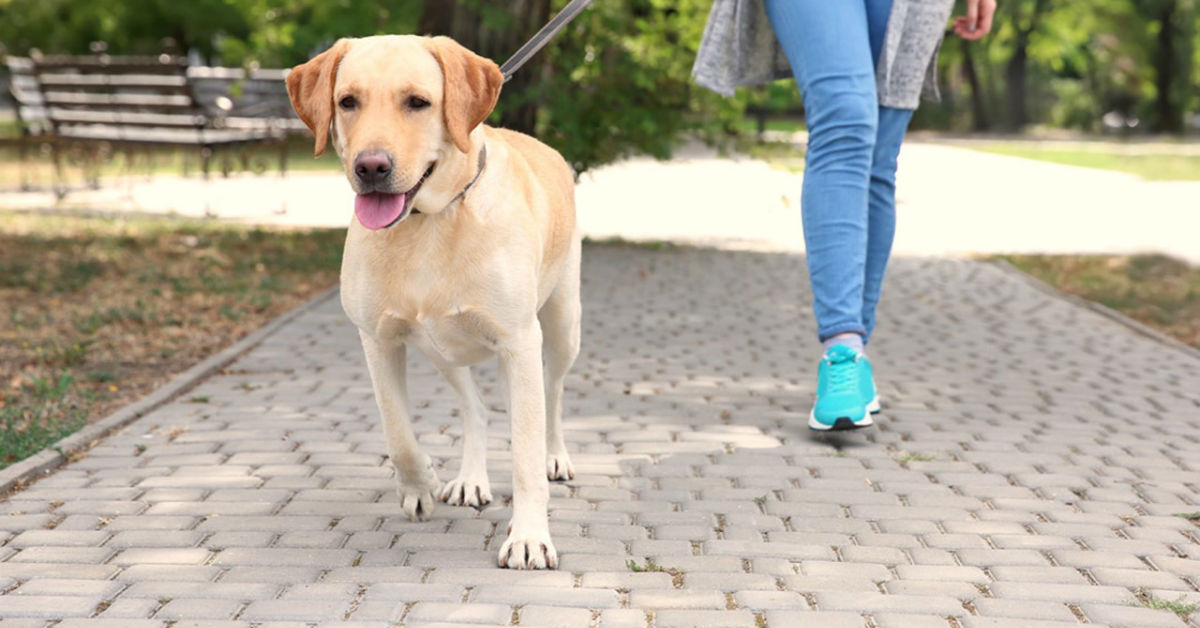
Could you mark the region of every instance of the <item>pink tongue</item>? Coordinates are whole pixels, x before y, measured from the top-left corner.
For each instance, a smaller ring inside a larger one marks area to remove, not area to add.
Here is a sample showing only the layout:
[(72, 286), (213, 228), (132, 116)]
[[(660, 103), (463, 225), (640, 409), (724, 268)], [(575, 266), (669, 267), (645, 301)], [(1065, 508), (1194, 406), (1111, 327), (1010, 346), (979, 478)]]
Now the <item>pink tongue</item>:
[(355, 214), (362, 225), (370, 230), (377, 230), (387, 227), (396, 221), (404, 211), (406, 194), (389, 194), (376, 192), (357, 195), (355, 201)]

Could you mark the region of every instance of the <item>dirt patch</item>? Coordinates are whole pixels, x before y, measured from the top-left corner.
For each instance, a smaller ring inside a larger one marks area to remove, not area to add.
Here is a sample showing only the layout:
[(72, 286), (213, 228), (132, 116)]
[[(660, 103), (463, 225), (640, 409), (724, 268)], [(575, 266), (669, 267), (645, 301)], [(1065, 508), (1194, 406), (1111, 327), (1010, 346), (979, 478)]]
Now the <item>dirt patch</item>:
[(1200, 270), (1182, 261), (1161, 255), (1011, 255), (1001, 257), (1021, 270), (1063, 291), (1104, 305), (1194, 347), (1200, 348)]
[(344, 230), (288, 230), (241, 227), (165, 218), (111, 218), (0, 212), (0, 373), (0, 468), (26, 457), (71, 432), (152, 391), (167, 380), (336, 282), (344, 239)]

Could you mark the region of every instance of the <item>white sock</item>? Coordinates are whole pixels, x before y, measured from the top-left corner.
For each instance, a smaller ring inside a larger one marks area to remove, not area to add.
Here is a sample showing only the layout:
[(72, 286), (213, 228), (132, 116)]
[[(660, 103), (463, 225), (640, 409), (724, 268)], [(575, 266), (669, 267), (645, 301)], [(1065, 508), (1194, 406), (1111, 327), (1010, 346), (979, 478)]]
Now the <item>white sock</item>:
[(857, 353), (863, 353), (864, 349), (863, 338), (859, 333), (849, 332), (836, 335), (827, 339), (823, 343), (823, 352), (826, 353), (834, 346), (840, 344), (846, 345), (852, 349)]

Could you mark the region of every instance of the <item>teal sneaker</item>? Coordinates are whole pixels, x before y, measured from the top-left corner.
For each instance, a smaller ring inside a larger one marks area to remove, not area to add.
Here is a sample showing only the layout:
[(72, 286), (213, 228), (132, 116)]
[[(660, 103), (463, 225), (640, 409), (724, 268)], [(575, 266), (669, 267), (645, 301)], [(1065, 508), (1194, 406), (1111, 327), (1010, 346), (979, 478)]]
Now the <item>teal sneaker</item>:
[(859, 381), (862, 391), (862, 398), (867, 400), (867, 411), (872, 414), (880, 413), (881, 409), (881, 405), (873, 377), (873, 370), (870, 362), (865, 354), (859, 354), (857, 362), (860, 368)]
[(816, 431), (847, 430), (873, 425), (873, 421), (867, 407), (870, 399), (863, 397), (867, 385), (862, 382), (864, 374), (869, 375), (871, 371), (862, 369), (863, 357), (848, 346), (838, 344), (829, 349), (823, 357), (819, 366), (816, 399), (809, 418), (809, 427)]

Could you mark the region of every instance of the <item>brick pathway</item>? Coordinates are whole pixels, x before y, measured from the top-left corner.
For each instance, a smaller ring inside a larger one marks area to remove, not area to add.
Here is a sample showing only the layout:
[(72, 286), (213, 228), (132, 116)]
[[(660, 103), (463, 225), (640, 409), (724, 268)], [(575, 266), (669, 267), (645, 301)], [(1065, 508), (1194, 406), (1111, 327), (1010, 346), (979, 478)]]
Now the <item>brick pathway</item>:
[[(684, 627), (1125, 626), (1144, 628), (1189, 626), (1172, 611), (1146, 609), (1137, 598), (1200, 603), (1200, 529), (1175, 513), (1200, 511), (1200, 360), (1038, 290), (1006, 271), (975, 261), (897, 260), (889, 278), (874, 357), (886, 411), (872, 431), (816, 438), (803, 425), (813, 386), (816, 346), (800, 258), (779, 254), (589, 247), (584, 259), (584, 353), (569, 379), (566, 426), (578, 476), (552, 488), (552, 528), (563, 564), (558, 572), (511, 572), (493, 567), (509, 511), (508, 428), (490, 364), (479, 377), (493, 409), (490, 435), (491, 481), (498, 503), (480, 512), (441, 505), (430, 522), (415, 524), (401, 517), (356, 336), (334, 299), (288, 324), (222, 374), (133, 424), (64, 469), (0, 503), (0, 626), (388, 626), (467, 625)], [(410, 371), (419, 438), (451, 478), (460, 434), (453, 394), (422, 359)]]

